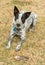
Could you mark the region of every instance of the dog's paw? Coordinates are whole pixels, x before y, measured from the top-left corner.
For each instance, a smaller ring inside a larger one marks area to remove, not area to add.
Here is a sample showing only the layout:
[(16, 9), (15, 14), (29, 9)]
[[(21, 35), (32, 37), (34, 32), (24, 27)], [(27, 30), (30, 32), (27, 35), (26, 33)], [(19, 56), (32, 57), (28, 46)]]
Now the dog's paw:
[(10, 49), (10, 46), (6, 46), (6, 49)]
[(31, 29), (28, 31), (32, 32), (35, 30)]
[(14, 51), (19, 51), (21, 47), (21, 45), (17, 45), (16, 50)]

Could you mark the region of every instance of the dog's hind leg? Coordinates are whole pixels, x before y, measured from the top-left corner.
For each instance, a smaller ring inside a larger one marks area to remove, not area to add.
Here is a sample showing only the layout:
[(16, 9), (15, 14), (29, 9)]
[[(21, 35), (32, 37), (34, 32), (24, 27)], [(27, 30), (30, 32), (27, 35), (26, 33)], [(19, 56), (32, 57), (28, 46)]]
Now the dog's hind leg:
[(36, 16), (32, 19), (32, 23), (30, 27), (30, 31), (33, 31), (35, 28), (37, 21), (37, 15), (34, 15)]

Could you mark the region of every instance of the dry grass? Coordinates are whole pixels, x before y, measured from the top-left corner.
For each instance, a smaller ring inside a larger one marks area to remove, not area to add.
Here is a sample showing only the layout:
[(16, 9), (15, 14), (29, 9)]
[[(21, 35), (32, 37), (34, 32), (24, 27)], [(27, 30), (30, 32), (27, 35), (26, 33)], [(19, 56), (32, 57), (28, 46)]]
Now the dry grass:
[[(0, 65), (45, 65), (45, 0), (29, 0), (27, 1), (28, 0), (23, 1), (25, 0), (20, 1), (22, 0), (0, 0)], [(36, 12), (38, 16), (38, 22), (36, 27), (34, 31), (35, 32), (27, 32), (27, 38), (22, 47), (20, 51), (19, 52), (15, 52), (15, 48), (17, 44), (16, 43), (20, 40), (17, 38), (16, 37), (13, 41), (13, 42), (12, 46), (10, 50), (6, 50), (7, 39), (8, 39), (11, 27), (12, 20), (13, 16), (13, 10), (15, 4), (19, 9), (19, 10), (23, 10), (32, 11)], [(22, 61), (18, 61), (14, 60), (14, 56), (17, 55), (23, 55), (29, 57), (29, 60), (26, 62)]]

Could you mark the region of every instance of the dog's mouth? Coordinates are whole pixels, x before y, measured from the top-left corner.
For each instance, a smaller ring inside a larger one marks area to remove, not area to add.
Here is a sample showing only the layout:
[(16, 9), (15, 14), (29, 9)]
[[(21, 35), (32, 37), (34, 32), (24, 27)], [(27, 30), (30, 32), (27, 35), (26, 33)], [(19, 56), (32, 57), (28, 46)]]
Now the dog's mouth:
[(20, 31), (22, 29), (20, 28), (16, 28), (17, 31)]

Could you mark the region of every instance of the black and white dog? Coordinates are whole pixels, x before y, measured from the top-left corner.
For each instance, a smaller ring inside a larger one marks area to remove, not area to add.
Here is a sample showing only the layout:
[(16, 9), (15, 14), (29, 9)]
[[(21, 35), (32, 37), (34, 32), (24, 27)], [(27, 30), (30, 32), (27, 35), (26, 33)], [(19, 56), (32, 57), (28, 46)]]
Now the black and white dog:
[(13, 20), (12, 27), (10, 35), (8, 42), (7, 49), (9, 49), (11, 45), (12, 40), (15, 35), (19, 35), (21, 39), (16, 48), (16, 51), (19, 51), (22, 45), (26, 38), (26, 32), (27, 30), (32, 31), (33, 31), (34, 28), (37, 22), (37, 16), (34, 12), (30, 12), (22, 11), (24, 12), (19, 12), (18, 8), (15, 6), (14, 9), (14, 16)]

